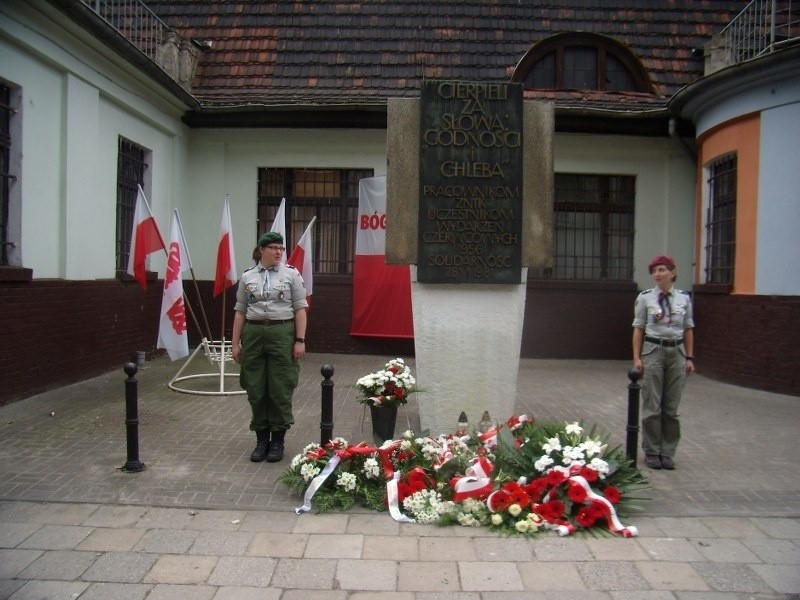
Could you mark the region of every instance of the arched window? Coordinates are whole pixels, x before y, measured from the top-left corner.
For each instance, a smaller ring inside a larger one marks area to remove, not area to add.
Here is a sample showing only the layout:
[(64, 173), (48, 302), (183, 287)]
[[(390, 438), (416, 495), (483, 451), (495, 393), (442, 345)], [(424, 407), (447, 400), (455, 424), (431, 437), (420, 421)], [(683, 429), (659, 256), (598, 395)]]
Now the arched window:
[(649, 93), (653, 91), (647, 72), (635, 56), (623, 45), (608, 37), (587, 33), (562, 33), (550, 37), (534, 45), (519, 62), (512, 77), (512, 81), (523, 82), (525, 89), (567, 90), (595, 90), (617, 92), (627, 91)]

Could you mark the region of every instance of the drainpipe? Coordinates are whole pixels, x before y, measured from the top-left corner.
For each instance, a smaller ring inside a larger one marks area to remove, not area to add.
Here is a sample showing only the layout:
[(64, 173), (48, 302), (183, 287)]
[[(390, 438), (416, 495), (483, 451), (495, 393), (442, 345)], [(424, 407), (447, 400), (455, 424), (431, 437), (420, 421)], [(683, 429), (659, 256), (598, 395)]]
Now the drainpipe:
[(678, 134), (677, 129), (677, 119), (674, 117), (670, 117), (669, 122), (669, 136), (680, 145), (692, 160), (693, 164), (697, 164), (697, 152), (685, 139)]

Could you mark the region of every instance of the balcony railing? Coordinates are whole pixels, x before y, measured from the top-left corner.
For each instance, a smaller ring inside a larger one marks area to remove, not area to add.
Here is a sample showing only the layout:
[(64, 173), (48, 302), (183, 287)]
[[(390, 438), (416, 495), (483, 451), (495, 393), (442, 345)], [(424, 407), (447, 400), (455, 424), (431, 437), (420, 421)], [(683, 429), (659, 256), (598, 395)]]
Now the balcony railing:
[(157, 62), (159, 50), (165, 41), (169, 27), (140, 0), (83, 0), (84, 3), (138, 48), (152, 60)]
[(800, 41), (800, 12), (796, 2), (793, 13), (792, 0), (752, 0), (721, 33), (729, 56), (736, 63), (752, 59), (774, 51), (789, 43)]

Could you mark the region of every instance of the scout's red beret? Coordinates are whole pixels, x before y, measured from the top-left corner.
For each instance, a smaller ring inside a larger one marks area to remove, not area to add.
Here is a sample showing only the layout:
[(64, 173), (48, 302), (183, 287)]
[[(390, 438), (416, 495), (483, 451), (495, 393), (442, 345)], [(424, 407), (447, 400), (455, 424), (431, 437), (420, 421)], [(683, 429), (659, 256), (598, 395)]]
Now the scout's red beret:
[(675, 262), (673, 258), (669, 256), (665, 255), (658, 255), (651, 260), (648, 267), (650, 273), (655, 267), (659, 265), (663, 265), (670, 269), (675, 269)]

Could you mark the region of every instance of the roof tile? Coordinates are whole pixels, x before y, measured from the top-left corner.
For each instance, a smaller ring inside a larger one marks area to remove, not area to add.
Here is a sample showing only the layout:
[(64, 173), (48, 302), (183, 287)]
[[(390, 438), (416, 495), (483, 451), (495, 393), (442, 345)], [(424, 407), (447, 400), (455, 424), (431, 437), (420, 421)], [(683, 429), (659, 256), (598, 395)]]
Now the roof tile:
[(206, 108), (221, 108), (246, 101), (266, 106), (302, 102), (346, 104), (385, 102), (390, 96), (418, 96), (423, 78), (444, 78), (507, 82), (517, 63), (534, 44), (558, 32), (584, 31), (610, 36), (628, 47), (649, 73), (655, 89), (653, 95), (527, 91), (525, 95), (550, 100), (561, 106), (597, 106), (627, 110), (646, 110), (662, 106), (674, 92), (702, 75), (703, 61), (690, 53), (723, 28), (747, 4), (743, 1), (709, 0), (524, 0), (404, 0), (235, 2), (220, 0), (147, 0), (148, 6), (184, 38), (213, 41), (211, 48), (202, 50), (192, 91)]

